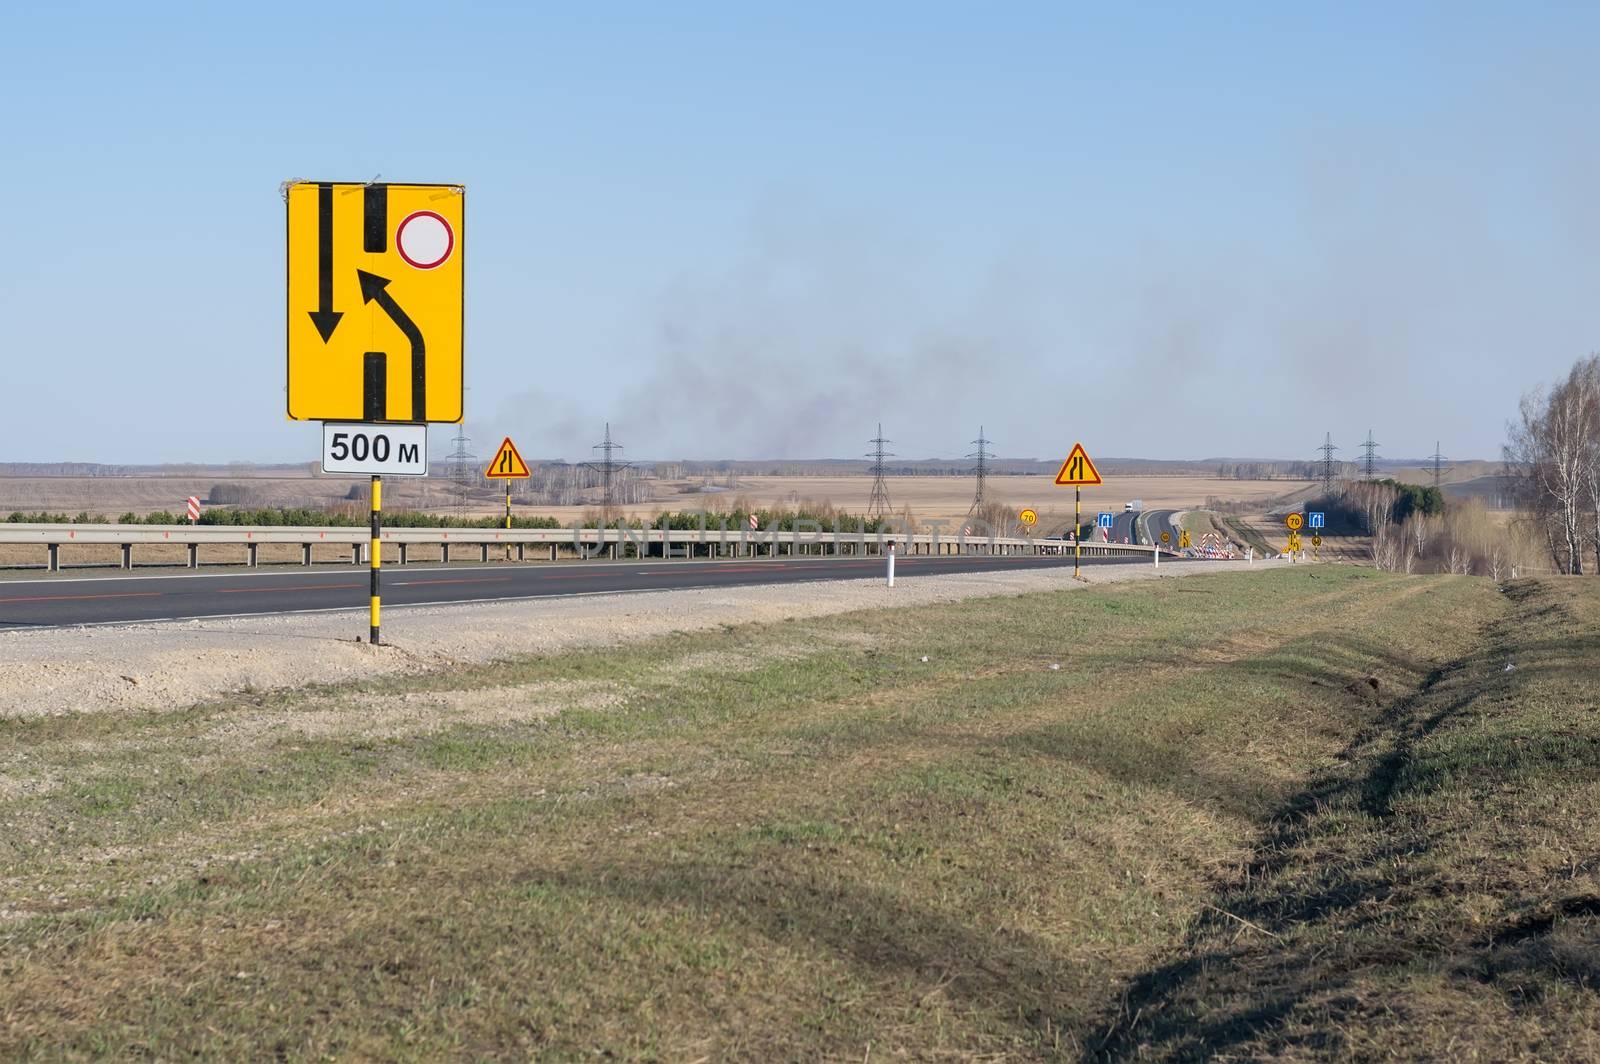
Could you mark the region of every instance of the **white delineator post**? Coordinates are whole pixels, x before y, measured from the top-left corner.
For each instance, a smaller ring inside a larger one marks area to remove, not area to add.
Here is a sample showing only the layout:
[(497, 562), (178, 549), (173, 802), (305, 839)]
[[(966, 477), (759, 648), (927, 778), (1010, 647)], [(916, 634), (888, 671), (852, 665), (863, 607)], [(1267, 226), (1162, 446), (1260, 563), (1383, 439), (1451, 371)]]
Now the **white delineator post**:
[(1155, 542), (1153, 554), (1154, 560), (1154, 567), (1158, 569), (1159, 567), (1159, 559), (1161, 547), (1159, 540)]
[(892, 541), (888, 543), (886, 554), (887, 560), (886, 564), (887, 586), (891, 588), (894, 586), (895, 572), (895, 546)]

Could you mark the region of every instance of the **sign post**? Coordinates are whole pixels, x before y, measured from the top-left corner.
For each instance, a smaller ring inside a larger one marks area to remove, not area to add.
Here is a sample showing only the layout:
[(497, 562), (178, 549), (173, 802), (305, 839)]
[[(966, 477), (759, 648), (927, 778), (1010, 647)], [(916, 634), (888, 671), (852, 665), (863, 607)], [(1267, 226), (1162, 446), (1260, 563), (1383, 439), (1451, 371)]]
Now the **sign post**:
[[(508, 435), (503, 441), (484, 473), (485, 479), (502, 479), (505, 484), (505, 501), (504, 528), (509, 531), (512, 527), (511, 504), (511, 481), (515, 479), (527, 479), (531, 475), (528, 467), (512, 441)], [(506, 555), (509, 560), (511, 547), (507, 542)]]
[(1291, 561), (1298, 561), (1302, 549), (1300, 531), (1306, 522), (1303, 515), (1297, 512), (1292, 512), (1285, 516), (1285, 525), (1289, 532), (1287, 547), (1287, 551), (1291, 556)]
[(1081, 443), (1076, 443), (1056, 475), (1054, 483), (1059, 486), (1074, 486), (1075, 492), (1074, 557), (1074, 579), (1081, 579), (1081, 486), (1101, 485), (1102, 479)]
[(452, 184), (351, 183), (293, 181), (282, 186), (286, 210), (287, 416), (292, 420), (324, 420), (323, 470), (371, 475), (371, 644), (380, 644), (381, 480), (382, 475), (426, 475), (426, 424), (463, 419), (463, 333), (464, 187)]
[(381, 551), (381, 475), (375, 473), (371, 478), (370, 559), (370, 643), (375, 646), (380, 643), (380, 585)]
[(425, 476), (427, 472), (427, 426), (419, 424), (377, 424), (324, 421), (321, 471), (332, 474), (349, 473), (370, 475), (371, 518), (370, 571), (370, 642), (375, 645), (380, 642), (381, 484), (382, 475)]
[(1299, 531), (1306, 526), (1306, 516), (1299, 514), (1288, 514), (1283, 520), (1283, 525), (1290, 530), (1290, 542), (1288, 542), (1288, 552), (1290, 552), (1290, 562), (1299, 562), (1299, 554), (1301, 554), (1301, 541), (1299, 541)]

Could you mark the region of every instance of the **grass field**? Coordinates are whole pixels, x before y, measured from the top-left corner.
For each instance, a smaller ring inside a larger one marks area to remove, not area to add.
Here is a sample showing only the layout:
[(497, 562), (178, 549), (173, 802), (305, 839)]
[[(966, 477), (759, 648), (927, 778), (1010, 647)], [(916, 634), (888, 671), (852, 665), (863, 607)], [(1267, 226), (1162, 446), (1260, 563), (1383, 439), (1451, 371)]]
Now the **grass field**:
[(1276, 1056), (1555, 1057), (1596, 1053), (1600, 850), (1591, 814), (1600, 790), (1599, 593), (1582, 581), (1513, 584), (1310, 566), (745, 628), (394, 681), (234, 699), (157, 714), (18, 719), (0, 723), (0, 1058), (109, 1057), (798, 1059)]

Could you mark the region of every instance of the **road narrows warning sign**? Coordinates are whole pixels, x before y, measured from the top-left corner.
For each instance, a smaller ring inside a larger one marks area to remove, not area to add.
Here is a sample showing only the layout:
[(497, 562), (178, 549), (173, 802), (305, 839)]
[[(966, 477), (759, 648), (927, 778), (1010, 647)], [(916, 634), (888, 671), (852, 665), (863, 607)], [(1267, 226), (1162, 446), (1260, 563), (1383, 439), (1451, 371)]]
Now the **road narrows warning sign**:
[(1084, 449), (1081, 443), (1076, 443), (1055, 477), (1054, 484), (1061, 486), (1090, 486), (1102, 484), (1102, 479), (1091, 459)]
[(486, 479), (526, 479), (531, 475), (528, 467), (510, 438), (506, 437), (484, 473)]
[(1073, 531), (1074, 549), (1074, 579), (1081, 579), (1082, 536), (1081, 503), (1081, 487), (1103, 484), (1101, 477), (1080, 441), (1075, 444), (1054, 479), (1054, 484), (1058, 486), (1070, 486), (1075, 488), (1075, 502)]

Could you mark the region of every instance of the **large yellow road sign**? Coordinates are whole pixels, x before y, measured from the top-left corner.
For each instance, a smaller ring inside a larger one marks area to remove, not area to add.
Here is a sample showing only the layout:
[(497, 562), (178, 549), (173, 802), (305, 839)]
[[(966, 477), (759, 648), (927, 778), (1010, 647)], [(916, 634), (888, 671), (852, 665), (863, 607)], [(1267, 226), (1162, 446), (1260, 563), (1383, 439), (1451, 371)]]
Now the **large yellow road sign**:
[(458, 422), (463, 416), (463, 314), (464, 190), (460, 185), (384, 184), (297, 182), (287, 185), (287, 415), (292, 419), (359, 421)]

